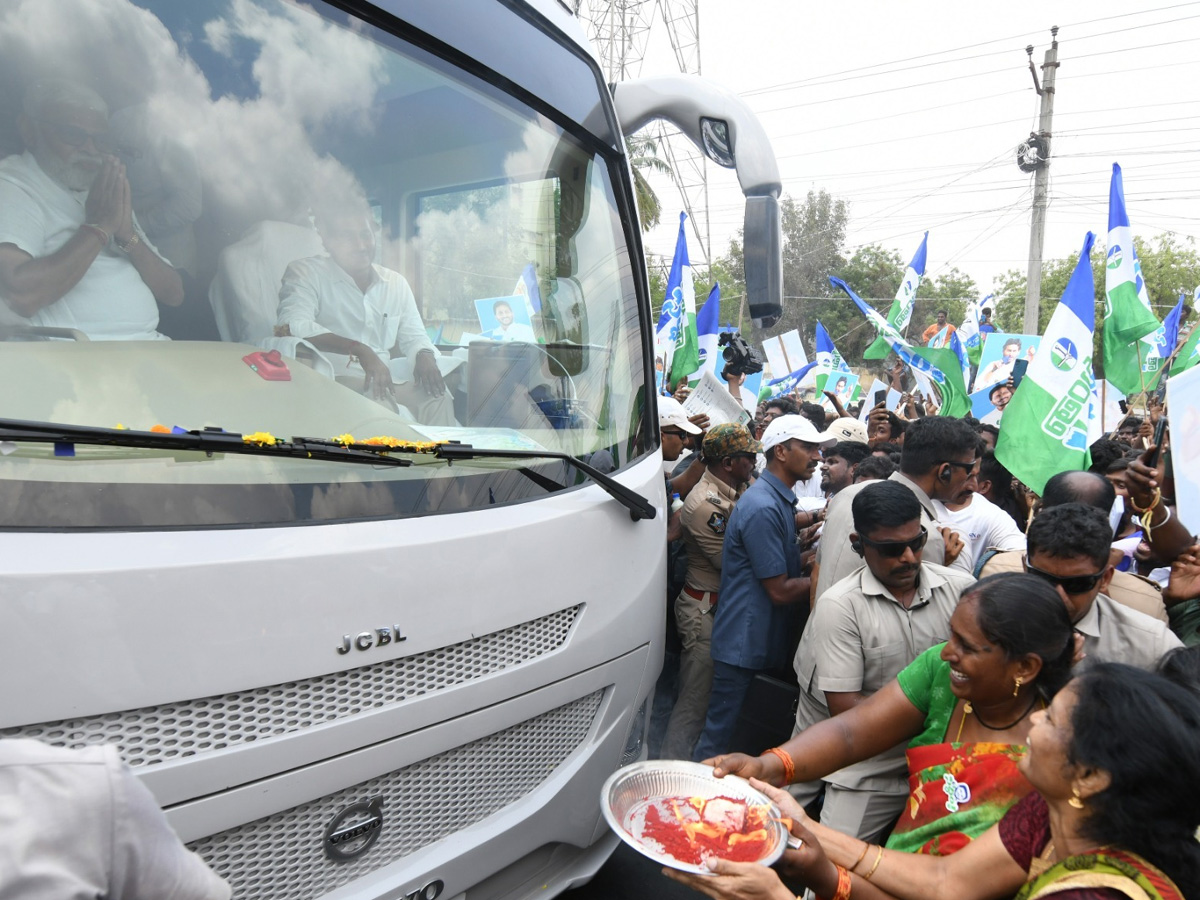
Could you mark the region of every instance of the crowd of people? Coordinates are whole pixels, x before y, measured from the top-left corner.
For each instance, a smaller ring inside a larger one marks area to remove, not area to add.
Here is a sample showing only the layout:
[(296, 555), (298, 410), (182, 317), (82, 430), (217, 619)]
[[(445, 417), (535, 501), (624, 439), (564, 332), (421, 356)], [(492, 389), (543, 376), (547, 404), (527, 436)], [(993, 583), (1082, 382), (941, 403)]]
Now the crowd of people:
[[(669, 523), (671, 630), (679, 635), (677, 682), (670, 634), (661, 692), (678, 700), (661, 703), (666, 738), (651, 753), (711, 764), (716, 774), (749, 777), (775, 801), (804, 845), (785, 854), (779, 869), (714, 860), (712, 876), (670, 875), (719, 900), (796, 896), (805, 887), (822, 898), (1091, 898), (1200, 896), (1200, 543), (1175, 511), (1168, 428), (1161, 454), (1151, 441), (1164, 410), (1156, 402), (1092, 446), (1090, 470), (1059, 472), (1034, 496), (993, 455), (1002, 424), (936, 415), (905, 400), (895, 412), (878, 405), (861, 421), (829, 392), (836, 414), (794, 395), (766, 400), (749, 426), (689, 420), (677, 396), (661, 398), (660, 416), (671, 491), (683, 501)], [(762, 717), (761, 693), (781, 680), (790, 682), (795, 710), (775, 709), (776, 746), (763, 745), (750, 721)]]

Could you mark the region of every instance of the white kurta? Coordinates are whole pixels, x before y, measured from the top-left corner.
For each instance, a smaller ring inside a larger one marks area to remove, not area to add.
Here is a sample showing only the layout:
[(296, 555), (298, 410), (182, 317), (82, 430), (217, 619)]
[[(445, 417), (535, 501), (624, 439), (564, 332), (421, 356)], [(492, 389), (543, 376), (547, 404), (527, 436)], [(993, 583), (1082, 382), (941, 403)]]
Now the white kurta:
[[(155, 297), (127, 256), (110, 247), (98, 255), (80, 281), (61, 298), (40, 310), (27, 321), (32, 325), (77, 329), (93, 340), (166, 340), (157, 330), (159, 315)], [(10, 243), (37, 259), (48, 256), (62, 248), (85, 222), (86, 192), (69, 191), (46, 175), (29, 152), (0, 160), (0, 243)]]

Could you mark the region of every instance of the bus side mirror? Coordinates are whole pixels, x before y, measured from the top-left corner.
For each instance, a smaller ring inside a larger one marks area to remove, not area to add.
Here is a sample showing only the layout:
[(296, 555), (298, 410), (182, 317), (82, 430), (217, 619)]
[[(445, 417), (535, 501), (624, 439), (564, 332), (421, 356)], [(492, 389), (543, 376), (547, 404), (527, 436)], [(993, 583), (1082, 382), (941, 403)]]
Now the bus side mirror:
[(778, 198), (772, 195), (747, 196), (745, 206), (743, 247), (744, 257), (744, 274), (749, 312), (757, 327), (770, 327), (782, 314), (782, 240), (780, 207)]

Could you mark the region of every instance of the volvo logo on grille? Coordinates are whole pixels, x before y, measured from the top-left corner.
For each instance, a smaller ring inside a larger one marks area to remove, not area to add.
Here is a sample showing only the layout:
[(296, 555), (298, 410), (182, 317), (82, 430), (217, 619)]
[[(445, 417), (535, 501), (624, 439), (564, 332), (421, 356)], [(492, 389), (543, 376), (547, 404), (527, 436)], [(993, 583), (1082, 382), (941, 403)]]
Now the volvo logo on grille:
[(367, 851), (380, 836), (383, 824), (382, 797), (377, 797), (348, 806), (338, 813), (326, 829), (323, 842), (326, 856), (336, 862), (351, 861)]

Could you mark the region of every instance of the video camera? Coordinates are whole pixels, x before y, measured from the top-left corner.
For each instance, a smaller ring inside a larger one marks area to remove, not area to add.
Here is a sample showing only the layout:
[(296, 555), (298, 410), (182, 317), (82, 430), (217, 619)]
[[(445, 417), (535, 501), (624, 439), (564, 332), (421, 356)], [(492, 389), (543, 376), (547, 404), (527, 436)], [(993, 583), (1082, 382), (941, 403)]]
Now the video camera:
[(764, 366), (764, 361), (761, 355), (743, 339), (739, 332), (724, 332), (718, 336), (718, 346), (723, 347), (722, 356), (725, 362), (725, 373), (743, 376), (761, 372)]

